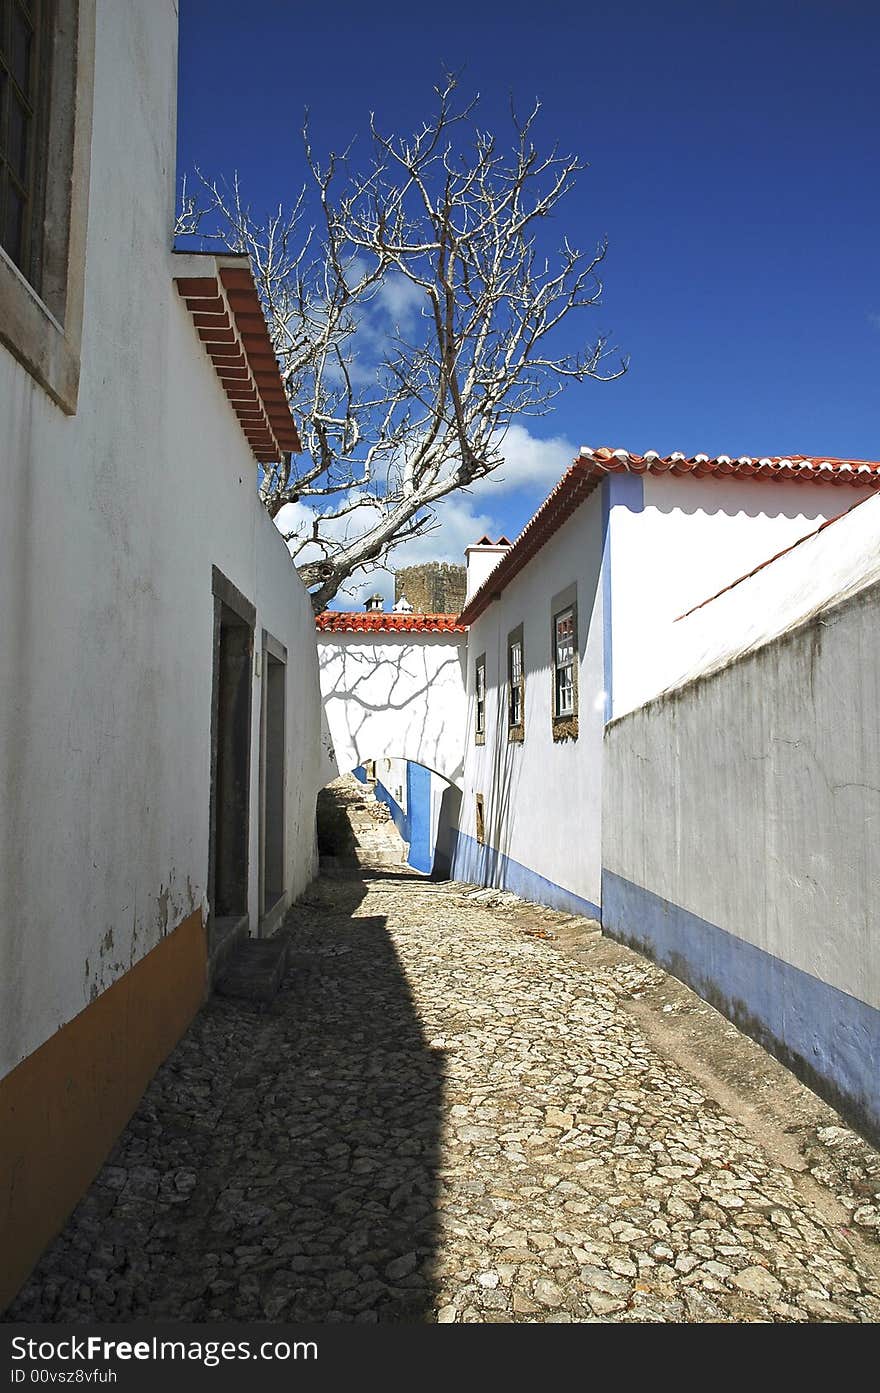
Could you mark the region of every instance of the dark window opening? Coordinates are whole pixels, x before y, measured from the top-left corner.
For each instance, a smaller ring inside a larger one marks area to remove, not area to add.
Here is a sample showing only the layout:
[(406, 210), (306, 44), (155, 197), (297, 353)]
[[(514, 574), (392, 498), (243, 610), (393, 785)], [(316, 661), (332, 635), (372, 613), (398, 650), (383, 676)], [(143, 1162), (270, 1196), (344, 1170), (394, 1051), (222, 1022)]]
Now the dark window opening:
[(0, 7), (0, 245), (37, 292), (41, 289), (41, 271), (51, 77), (50, 56), (54, 5), (51, 0), (4, 0)]

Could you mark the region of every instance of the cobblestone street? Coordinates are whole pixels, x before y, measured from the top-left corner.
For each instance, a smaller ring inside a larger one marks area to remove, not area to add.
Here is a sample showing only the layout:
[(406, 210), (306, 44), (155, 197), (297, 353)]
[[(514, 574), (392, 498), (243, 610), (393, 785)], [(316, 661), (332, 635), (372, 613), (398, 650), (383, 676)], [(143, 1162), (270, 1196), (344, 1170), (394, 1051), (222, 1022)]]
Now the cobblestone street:
[(874, 1321), (880, 1318), (880, 1158), (837, 1117), (700, 1000), (642, 958), (601, 938), (590, 923), (460, 885), (433, 884), (396, 864), (390, 831), (348, 787), (361, 864), (331, 866), (287, 918), (292, 951), (283, 990), (267, 1009), (214, 996), (157, 1076), (97, 1181), (6, 1315), (23, 1321), (188, 1320), (524, 1322), (639, 1321)]

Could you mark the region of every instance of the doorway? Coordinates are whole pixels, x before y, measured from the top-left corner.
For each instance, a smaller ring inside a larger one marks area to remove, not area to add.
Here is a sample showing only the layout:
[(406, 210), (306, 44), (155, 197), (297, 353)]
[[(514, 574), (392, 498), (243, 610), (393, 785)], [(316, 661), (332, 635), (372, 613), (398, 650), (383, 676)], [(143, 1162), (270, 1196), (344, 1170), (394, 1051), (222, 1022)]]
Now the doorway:
[(261, 762), (260, 839), (261, 849), (260, 882), (260, 937), (266, 937), (273, 933), (284, 911), (285, 873), (285, 790), (286, 672), (287, 650), (264, 630), (262, 638), (263, 676), (261, 719)]
[(209, 864), (209, 952), (213, 959), (226, 945), (248, 933), (248, 861), (253, 644), (255, 608), (215, 567), (213, 573), (214, 611), (214, 667), (212, 713), (210, 833)]

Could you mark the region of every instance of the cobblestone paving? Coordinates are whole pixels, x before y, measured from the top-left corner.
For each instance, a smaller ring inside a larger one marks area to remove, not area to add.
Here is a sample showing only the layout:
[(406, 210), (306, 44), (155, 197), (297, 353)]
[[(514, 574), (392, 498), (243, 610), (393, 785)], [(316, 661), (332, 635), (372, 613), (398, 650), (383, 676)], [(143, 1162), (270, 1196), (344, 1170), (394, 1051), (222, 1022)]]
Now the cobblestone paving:
[[(549, 936), (567, 917), (524, 905), (508, 914), (463, 887), (432, 885), (391, 863), (379, 827), (372, 839), (360, 814), (361, 871), (340, 870), (316, 883), (287, 920), (293, 952), (284, 990), (269, 1011), (213, 998), (155, 1080), (100, 1176), (7, 1314), (6, 1319), (64, 1321), (135, 1319), (498, 1322), (869, 1321), (880, 1319), (880, 1249), (869, 1244), (878, 1222), (876, 1153), (840, 1125), (826, 1128), (827, 1207), (805, 1192), (801, 1175), (761, 1149), (752, 1134), (643, 1034), (623, 1004), (664, 975), (626, 949), (566, 956)], [(861, 1190), (843, 1224), (830, 1191), (842, 1181), (827, 1158), (836, 1149), (857, 1156)]]

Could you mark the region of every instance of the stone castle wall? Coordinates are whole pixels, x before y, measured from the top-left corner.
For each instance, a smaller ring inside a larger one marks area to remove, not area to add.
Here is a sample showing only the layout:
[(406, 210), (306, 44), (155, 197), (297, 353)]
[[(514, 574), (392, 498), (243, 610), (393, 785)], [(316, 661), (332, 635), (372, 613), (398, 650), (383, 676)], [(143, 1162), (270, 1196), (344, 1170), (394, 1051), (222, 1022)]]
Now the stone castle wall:
[(395, 574), (395, 604), (404, 594), (416, 613), (458, 613), (464, 608), (466, 589), (466, 569), (463, 565), (434, 562), (402, 568)]

